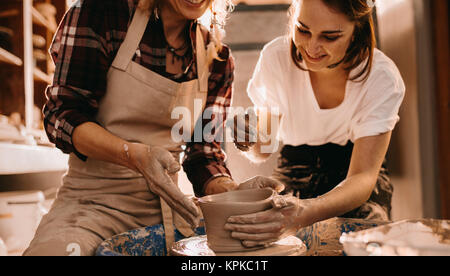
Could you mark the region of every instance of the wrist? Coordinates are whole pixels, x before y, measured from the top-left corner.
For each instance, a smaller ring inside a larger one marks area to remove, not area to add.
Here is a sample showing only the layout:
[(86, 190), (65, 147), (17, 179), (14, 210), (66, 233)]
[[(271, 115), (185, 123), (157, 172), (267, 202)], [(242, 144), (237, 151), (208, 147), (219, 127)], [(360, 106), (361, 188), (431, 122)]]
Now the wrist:
[(318, 205), (318, 201), (315, 199), (309, 199), (303, 200), (299, 199), (298, 198), (300, 207), (297, 216), (297, 222), (300, 227), (306, 227), (311, 225), (321, 220), (320, 209)]
[(122, 146), (122, 155), (124, 159), (125, 165), (127, 167), (137, 172), (140, 172), (140, 164), (142, 163), (141, 159), (144, 152), (147, 153), (149, 152), (149, 146), (144, 144), (134, 143), (125, 142)]

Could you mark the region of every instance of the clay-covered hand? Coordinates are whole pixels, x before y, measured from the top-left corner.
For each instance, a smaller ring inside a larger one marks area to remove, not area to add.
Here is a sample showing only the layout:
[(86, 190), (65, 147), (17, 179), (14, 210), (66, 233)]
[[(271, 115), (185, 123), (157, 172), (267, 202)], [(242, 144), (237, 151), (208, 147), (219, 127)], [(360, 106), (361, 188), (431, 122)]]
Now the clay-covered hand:
[(276, 195), (272, 201), (272, 209), (252, 214), (237, 216), (231, 216), (227, 221), (225, 228), (227, 230), (232, 231), (231, 236), (236, 239), (241, 240), (242, 244), (247, 247), (265, 246), (291, 235), (295, 234), (300, 225), (300, 217), (304, 209), (301, 199), (291, 196)]
[(204, 192), (206, 195), (210, 195), (222, 193), (230, 191), (235, 190), (238, 188), (238, 184), (228, 177), (216, 177), (207, 183), (205, 187)]
[(135, 170), (142, 174), (146, 180), (149, 189), (166, 201), (169, 206), (177, 212), (189, 223), (194, 227), (198, 226), (200, 214), (198, 208), (192, 200), (182, 193), (176, 184), (172, 180), (170, 175), (177, 173), (181, 167), (180, 165), (169, 151), (160, 147), (134, 143), (129, 146), (129, 158), (131, 163), (135, 168)]
[(260, 176), (256, 176), (254, 177), (249, 179), (243, 182), (239, 185), (238, 190), (254, 189), (261, 188), (271, 188), (277, 192), (279, 193), (285, 189), (285, 186), (279, 181), (270, 177)]
[(244, 114), (238, 114), (233, 117), (233, 127), (232, 125), (234, 143), (237, 148), (242, 151), (247, 152), (256, 144), (257, 140), (257, 116), (254, 110), (251, 108)]

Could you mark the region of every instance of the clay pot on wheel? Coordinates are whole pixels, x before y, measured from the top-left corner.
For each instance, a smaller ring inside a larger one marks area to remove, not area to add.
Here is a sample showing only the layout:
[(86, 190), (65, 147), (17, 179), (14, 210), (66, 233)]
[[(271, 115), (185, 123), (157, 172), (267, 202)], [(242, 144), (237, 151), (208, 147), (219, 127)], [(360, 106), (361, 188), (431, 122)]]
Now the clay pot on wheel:
[(271, 201), (276, 192), (268, 187), (264, 189), (258, 189), (240, 190), (214, 195), (206, 196), (199, 199), (199, 203), (204, 217), (208, 243), (209, 248), (215, 252), (234, 252), (254, 250), (258, 248), (247, 248), (242, 245), (240, 241), (231, 237), (231, 232), (224, 229), (227, 219), (231, 216), (249, 214), (267, 210), (272, 208)]

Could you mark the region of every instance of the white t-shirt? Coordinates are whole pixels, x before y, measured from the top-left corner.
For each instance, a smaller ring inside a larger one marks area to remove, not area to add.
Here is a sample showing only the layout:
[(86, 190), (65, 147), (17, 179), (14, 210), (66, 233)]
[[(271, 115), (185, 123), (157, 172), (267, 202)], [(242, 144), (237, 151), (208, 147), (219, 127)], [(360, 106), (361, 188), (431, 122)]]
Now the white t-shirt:
[[(296, 67), (290, 55), (290, 41), (285, 37), (279, 37), (266, 45), (262, 51), (253, 76), (248, 85), (247, 92), (256, 108), (265, 108), (278, 107), (282, 116), (278, 137), (286, 144), (296, 146), (305, 144), (313, 146), (331, 143), (345, 145), (349, 140), (353, 142), (362, 137), (373, 136), (392, 131), (399, 119), (398, 112), (405, 93), (405, 85), (395, 64), (379, 50), (375, 49), (371, 73), (366, 81), (362, 82), (347, 81), (345, 98), (341, 104), (335, 108), (329, 109), (320, 109), (312, 88), (308, 71), (304, 71)], [(350, 76), (360, 72), (365, 62), (351, 72)]]

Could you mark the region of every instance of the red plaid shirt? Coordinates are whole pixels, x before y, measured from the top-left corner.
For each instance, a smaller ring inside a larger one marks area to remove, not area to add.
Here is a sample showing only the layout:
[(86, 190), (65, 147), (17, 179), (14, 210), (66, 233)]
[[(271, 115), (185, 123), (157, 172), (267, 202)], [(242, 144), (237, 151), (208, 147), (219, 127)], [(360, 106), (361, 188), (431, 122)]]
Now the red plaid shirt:
[[(99, 102), (106, 93), (106, 80), (107, 73), (127, 32), (128, 28), (137, 5), (138, 0), (117, 0), (109, 1), (86, 0), (77, 2), (65, 15), (60, 25), (50, 49), (56, 68), (53, 85), (46, 89), (47, 102), (44, 108), (44, 122), (46, 131), (49, 138), (59, 149), (66, 153), (74, 153), (83, 160), (87, 159), (73, 147), (72, 134), (74, 129), (81, 124), (87, 122), (95, 122)], [(183, 167), (194, 188), (196, 195), (203, 195), (203, 185), (217, 176), (231, 176), (225, 164), (225, 155), (219, 142), (187, 143)], [(153, 18), (149, 23), (139, 47), (140, 56), (134, 56), (134, 61), (166, 77), (179, 82), (191, 80), (197, 78), (196, 62), (191, 62), (186, 73), (179, 75), (170, 75), (166, 73), (166, 53), (167, 45), (161, 20)], [(214, 116), (222, 116), (224, 122), (226, 114), (225, 110), (231, 103), (234, 62), (228, 47), (224, 46), (219, 56), (225, 61), (214, 61), (208, 83), (209, 87), (206, 108), (211, 107), (218, 113)], [(187, 26), (191, 41), (191, 50), (195, 47), (195, 33), (197, 21), (193, 21)], [(209, 122), (204, 120), (203, 127)], [(191, 56), (191, 60), (195, 60), (195, 56)]]

